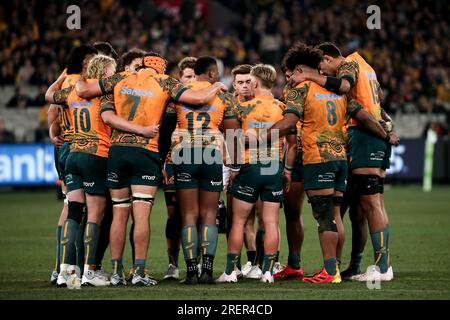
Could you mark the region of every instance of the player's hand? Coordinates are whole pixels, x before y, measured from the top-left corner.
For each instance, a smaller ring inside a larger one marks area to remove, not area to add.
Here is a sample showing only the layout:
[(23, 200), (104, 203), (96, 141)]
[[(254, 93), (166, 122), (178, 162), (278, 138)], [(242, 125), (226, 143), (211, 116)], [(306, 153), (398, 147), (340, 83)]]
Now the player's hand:
[(174, 176), (170, 177), (169, 176), (166, 170), (163, 168), (161, 171), (161, 172), (163, 179), (163, 184), (167, 185), (173, 183)]
[(214, 83), (214, 86), (217, 87), (217, 93), (218, 91), (222, 91), (224, 92), (228, 91), (228, 87), (224, 84), (220, 82), (218, 82)]
[(398, 136), (395, 132), (391, 132), (393, 133), (390, 133), (389, 142), (389, 144), (397, 146), (399, 145), (400, 140)]
[(157, 126), (149, 126), (143, 127), (141, 134), (143, 136), (147, 138), (154, 138), (159, 132), (160, 125), (155, 125)]
[(289, 86), (293, 88), (297, 86), (300, 83), (307, 80), (308, 73), (306, 72), (300, 72), (297, 70), (296, 69), (290, 77), (288, 81)]
[(64, 143), (65, 142), (62, 136), (60, 135), (57, 136), (52, 138), (51, 139), (51, 143), (56, 147), (61, 147)]
[(231, 171), (230, 174), (229, 182), (229, 186), (231, 186), (233, 183), (236, 177), (238, 176), (239, 172), (240, 171)]
[(287, 193), (290, 191), (291, 184), (292, 180), (292, 174), (285, 171), (284, 170), (282, 178), (283, 177), (284, 192)]

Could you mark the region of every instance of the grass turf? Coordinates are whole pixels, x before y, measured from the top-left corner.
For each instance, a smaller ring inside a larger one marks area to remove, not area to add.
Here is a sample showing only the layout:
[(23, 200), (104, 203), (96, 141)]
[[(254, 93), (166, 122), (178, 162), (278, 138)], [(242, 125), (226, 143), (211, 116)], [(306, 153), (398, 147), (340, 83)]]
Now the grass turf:
[[(62, 203), (55, 200), (55, 192), (9, 192), (0, 194), (0, 299), (203, 299), (427, 299), (450, 299), (450, 231), (450, 187), (437, 187), (430, 193), (423, 193), (417, 186), (386, 188), (386, 202), (391, 228), (390, 252), (395, 275), (394, 281), (381, 284), (381, 290), (369, 290), (365, 283), (344, 282), (339, 285), (312, 285), (302, 284), (298, 280), (278, 281), (271, 286), (250, 280), (228, 285), (212, 285), (184, 286), (172, 281), (159, 281), (158, 286), (142, 288), (125, 287), (115, 288), (83, 288), (79, 290), (69, 290), (49, 285), (49, 277), (54, 264), (56, 223)], [(163, 195), (158, 193), (156, 204), (151, 217), (152, 235), (147, 265), (156, 279), (161, 280), (167, 268), (166, 243), (164, 234), (166, 218)], [(322, 266), (316, 224), (312, 217), (309, 205), (305, 204), (303, 211), (305, 230), (305, 239), (302, 252), (302, 264), (307, 272), (312, 272)], [(226, 249), (225, 235), (220, 235), (215, 264), (215, 277), (219, 276), (225, 267)], [(351, 239), (349, 219), (346, 215), (345, 222), (347, 239), (344, 250), (343, 263), (344, 269), (349, 261)], [(284, 215), (280, 212), (280, 225), (282, 236), (280, 261), (284, 264), (287, 259), (287, 246), (284, 228)], [(373, 253), (369, 239), (362, 265), (366, 266), (372, 263)], [(127, 269), (130, 265), (130, 247), (127, 242), (124, 263)], [(103, 262), (109, 270), (109, 249)], [(180, 267), (185, 266), (180, 252)], [(246, 259), (243, 249), (243, 264)]]

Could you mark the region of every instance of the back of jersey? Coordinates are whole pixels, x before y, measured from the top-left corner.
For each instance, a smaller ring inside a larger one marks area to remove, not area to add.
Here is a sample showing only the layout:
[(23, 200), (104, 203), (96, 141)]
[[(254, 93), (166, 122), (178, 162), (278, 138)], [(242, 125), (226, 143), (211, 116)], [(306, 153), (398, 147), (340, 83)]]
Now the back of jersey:
[[(380, 99), (378, 93), (378, 83), (376, 74), (372, 67), (356, 52), (346, 57), (346, 61), (353, 61), (357, 63), (359, 67), (359, 73), (355, 84), (349, 95), (362, 105), (363, 109), (372, 115), (377, 120), (381, 120), (381, 112)], [(355, 119), (351, 119), (349, 126), (355, 126), (359, 124)]]
[(345, 124), (347, 112), (347, 100), (345, 96), (335, 94), (322, 87), (314, 82), (306, 81), (296, 87), (303, 87), (307, 92), (303, 110), (303, 121), (302, 125), (303, 129), (302, 139), (303, 159), (303, 164), (313, 164), (339, 160), (346, 160), (345, 143), (343, 128)]

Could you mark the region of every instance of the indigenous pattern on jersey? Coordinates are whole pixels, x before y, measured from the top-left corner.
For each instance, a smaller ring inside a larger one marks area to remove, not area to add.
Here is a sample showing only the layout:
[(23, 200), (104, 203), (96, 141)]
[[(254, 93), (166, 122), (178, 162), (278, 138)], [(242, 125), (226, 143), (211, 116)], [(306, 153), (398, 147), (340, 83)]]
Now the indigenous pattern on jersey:
[[(62, 108), (59, 114), (59, 117), (61, 129), (61, 133), (63, 137), (66, 142), (71, 142), (73, 137), (73, 117), (68, 108)], [(63, 83), (61, 89), (65, 89), (69, 87), (74, 87), (76, 83), (80, 76), (80, 74), (71, 74), (66, 76), (66, 78)]]
[[(168, 108), (167, 115), (177, 115), (177, 128), (172, 137), (173, 145), (180, 145), (182, 147), (193, 147), (212, 146), (222, 151), (224, 141), (221, 130), (223, 127), (223, 120), (232, 119), (236, 119), (235, 108), (237, 102), (236, 98), (229, 93), (225, 93), (221, 92), (216, 94), (214, 98), (204, 106), (192, 106), (179, 103), (175, 104), (172, 108)], [(202, 81), (193, 81), (188, 86), (194, 90), (200, 90), (211, 86), (210, 82)]]
[[(114, 111), (119, 116), (135, 124), (145, 126), (154, 126), (160, 124), (167, 104), (171, 98), (175, 102), (187, 88), (182, 83), (167, 75), (159, 74), (154, 73), (148, 69), (141, 69), (136, 74), (124, 73), (118, 74), (99, 82), (99, 84), (105, 96), (102, 97), (102, 112), (110, 110)], [(134, 134), (113, 129), (111, 137), (111, 145), (135, 147), (145, 148), (150, 151), (158, 152), (158, 144), (159, 134), (152, 138), (148, 138)]]
[[(379, 92), (380, 85), (379, 85), (375, 71), (357, 52), (354, 52), (343, 61), (339, 67), (337, 75), (339, 78), (352, 79), (354, 84), (348, 95), (353, 98), (362, 106), (364, 110), (371, 114), (377, 121), (381, 120), (381, 110)], [(355, 120), (351, 118), (349, 126), (355, 126), (360, 124)]]
[(305, 81), (289, 91), (288, 96), (285, 113), (293, 113), (302, 119), (302, 125), (303, 133), (302, 138), (303, 164), (312, 164), (340, 160), (346, 160), (345, 139), (343, 129), (347, 115), (354, 115), (362, 108), (354, 99), (348, 100), (347, 96), (335, 94), (313, 82), (309, 81)]
[[(280, 101), (271, 97), (263, 96), (256, 96), (254, 99), (240, 104), (237, 108), (237, 115), (240, 122), (245, 133), (258, 137), (262, 130), (267, 130), (272, 127), (275, 123), (283, 118), (283, 112), (286, 106)], [(266, 148), (259, 146), (255, 141), (248, 146), (245, 150), (244, 159), (244, 163), (249, 164), (256, 164), (260, 160), (264, 161), (271, 160), (275, 161), (277, 160), (281, 161), (283, 153), (282, 146), (283, 138), (279, 137), (278, 141), (273, 141), (271, 145)]]
[(86, 100), (77, 96), (74, 87), (69, 87), (55, 93), (54, 98), (56, 103), (66, 105), (65, 109), (71, 116), (73, 120), (73, 139), (70, 148), (70, 152), (82, 152), (104, 157), (108, 156), (110, 133), (110, 127), (105, 124), (101, 117), (100, 102), (100, 98), (95, 98), (91, 100)]
[[(302, 150), (301, 137), (302, 139), (302, 122), (303, 121), (299, 120), (296, 125), (297, 145), (297, 153), (300, 154), (301, 154)], [(281, 101), (286, 104), (287, 103), (287, 99), (288, 93), (291, 88), (289, 85), (286, 85), (283, 89)]]

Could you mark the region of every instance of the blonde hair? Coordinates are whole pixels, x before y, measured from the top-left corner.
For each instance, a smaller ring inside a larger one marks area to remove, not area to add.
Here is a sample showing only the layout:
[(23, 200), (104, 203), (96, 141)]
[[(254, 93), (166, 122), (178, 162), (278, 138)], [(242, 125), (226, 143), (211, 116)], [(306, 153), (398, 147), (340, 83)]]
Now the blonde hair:
[(85, 76), (86, 79), (102, 79), (105, 69), (111, 66), (116, 66), (116, 61), (112, 58), (108, 56), (104, 55), (95, 55), (90, 61), (87, 68)]
[(197, 60), (197, 58), (193, 57), (184, 57), (178, 64), (178, 65), (180, 76), (184, 73), (182, 72), (187, 68), (195, 69), (194, 68), (195, 64)]
[(251, 68), (250, 74), (258, 79), (263, 87), (267, 89), (271, 89), (276, 83), (277, 78), (277, 74), (275, 69), (273, 66), (266, 64), (258, 64)]

